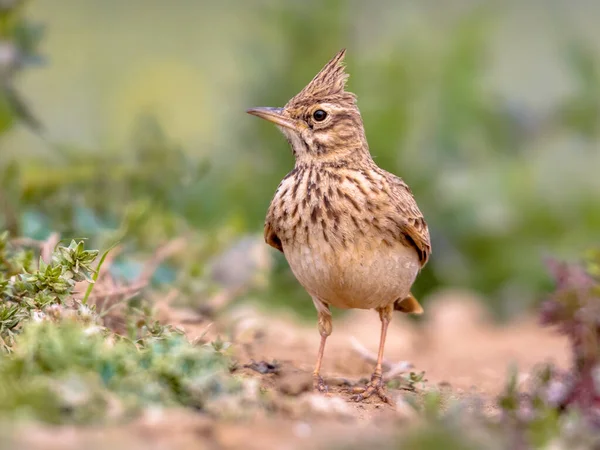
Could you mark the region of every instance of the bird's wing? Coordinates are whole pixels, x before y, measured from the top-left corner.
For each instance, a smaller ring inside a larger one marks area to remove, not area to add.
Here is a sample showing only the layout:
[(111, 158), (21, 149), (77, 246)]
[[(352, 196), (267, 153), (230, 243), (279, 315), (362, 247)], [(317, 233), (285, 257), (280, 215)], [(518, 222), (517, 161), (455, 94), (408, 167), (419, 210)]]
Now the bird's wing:
[(274, 231), (270, 221), (270, 214), (268, 214), (265, 222), (264, 229), (264, 238), (266, 243), (272, 247), (282, 252), (283, 250), (281, 241), (277, 235)]
[(276, 226), (277, 222), (278, 224), (276, 211), (277, 199), (277, 195), (280, 191), (281, 187), (281, 182), (277, 189), (275, 196), (272, 201), (268, 209), (264, 225), (264, 238), (266, 243), (272, 247), (282, 252), (283, 250), (281, 239), (277, 235), (278, 228), (280, 228)]
[(390, 184), (392, 196), (398, 217), (397, 222), (401, 234), (400, 238), (405, 240), (417, 250), (422, 268), (426, 264), (431, 253), (431, 245), (428, 227), (422, 213), (419, 209), (412, 193), (407, 184), (401, 179), (391, 174), (387, 178)]
[(268, 210), (264, 226), (264, 238), (266, 243), (279, 251), (284, 252), (280, 236), (282, 236), (282, 231), (280, 226), (278, 226), (287, 214), (283, 205), (284, 203), (284, 198), (289, 189), (293, 186), (295, 181), (294, 176), (298, 171), (295, 168), (284, 177), (277, 188)]

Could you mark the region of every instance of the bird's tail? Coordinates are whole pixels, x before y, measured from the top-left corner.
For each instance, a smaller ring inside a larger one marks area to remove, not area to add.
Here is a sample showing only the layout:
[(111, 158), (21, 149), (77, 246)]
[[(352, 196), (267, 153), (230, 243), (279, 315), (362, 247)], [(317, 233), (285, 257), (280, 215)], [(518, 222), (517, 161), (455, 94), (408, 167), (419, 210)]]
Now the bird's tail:
[(413, 295), (410, 292), (409, 295), (401, 299), (396, 300), (394, 304), (394, 310), (403, 312), (403, 313), (420, 315), (424, 312), (423, 308)]

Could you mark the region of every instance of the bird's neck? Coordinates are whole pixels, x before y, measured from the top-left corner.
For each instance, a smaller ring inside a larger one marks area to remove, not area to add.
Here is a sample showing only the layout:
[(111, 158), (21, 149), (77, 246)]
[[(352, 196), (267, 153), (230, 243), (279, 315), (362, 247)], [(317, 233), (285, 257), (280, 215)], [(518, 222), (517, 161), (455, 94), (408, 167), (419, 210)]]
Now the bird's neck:
[(374, 163), (368, 148), (364, 146), (353, 148), (346, 147), (338, 149), (332, 149), (324, 153), (314, 152), (310, 152), (296, 153), (295, 167), (309, 166), (323, 166), (352, 167), (357, 166), (362, 167), (369, 166)]

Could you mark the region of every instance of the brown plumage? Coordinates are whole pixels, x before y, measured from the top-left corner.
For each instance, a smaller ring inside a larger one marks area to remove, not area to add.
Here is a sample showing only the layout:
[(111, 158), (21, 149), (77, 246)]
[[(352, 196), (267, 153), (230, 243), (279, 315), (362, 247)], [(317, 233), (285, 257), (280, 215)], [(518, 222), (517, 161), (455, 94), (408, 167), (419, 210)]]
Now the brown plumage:
[(332, 330), (330, 307), (375, 309), (379, 312), (382, 324), (378, 362), (371, 381), (364, 392), (355, 398), (361, 400), (376, 392), (386, 401), (381, 378), (381, 363), (387, 328), (393, 310), (419, 314), (423, 309), (410, 293), (410, 289), (420, 269), (427, 263), (431, 250), (428, 227), (410, 189), (403, 180), (377, 166), (371, 157), (355, 95), (345, 91), (347, 76), (342, 62), (346, 51), (342, 50), (320, 71), (306, 87), (282, 108), (254, 108), (247, 112), (276, 123), (290, 143), (296, 161), (294, 169), (282, 180), (269, 207), (264, 228), (266, 242), (283, 253), (296, 277), (311, 296), (318, 312), (321, 343), (314, 375), (316, 388), (324, 392), (326, 388), (319, 374), (326, 339)]

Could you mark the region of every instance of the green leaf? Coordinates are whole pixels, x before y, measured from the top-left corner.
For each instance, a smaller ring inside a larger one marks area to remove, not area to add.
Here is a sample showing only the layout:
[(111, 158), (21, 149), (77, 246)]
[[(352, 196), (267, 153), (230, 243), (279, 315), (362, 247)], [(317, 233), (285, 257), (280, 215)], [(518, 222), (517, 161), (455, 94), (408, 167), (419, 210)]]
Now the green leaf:
[(101, 258), (91, 279), (91, 281), (87, 288), (82, 301), (83, 304), (86, 305), (95, 285), (95, 281), (96, 281), (99, 275), (102, 266), (109, 252), (119, 244), (119, 241), (114, 243), (103, 253)]

